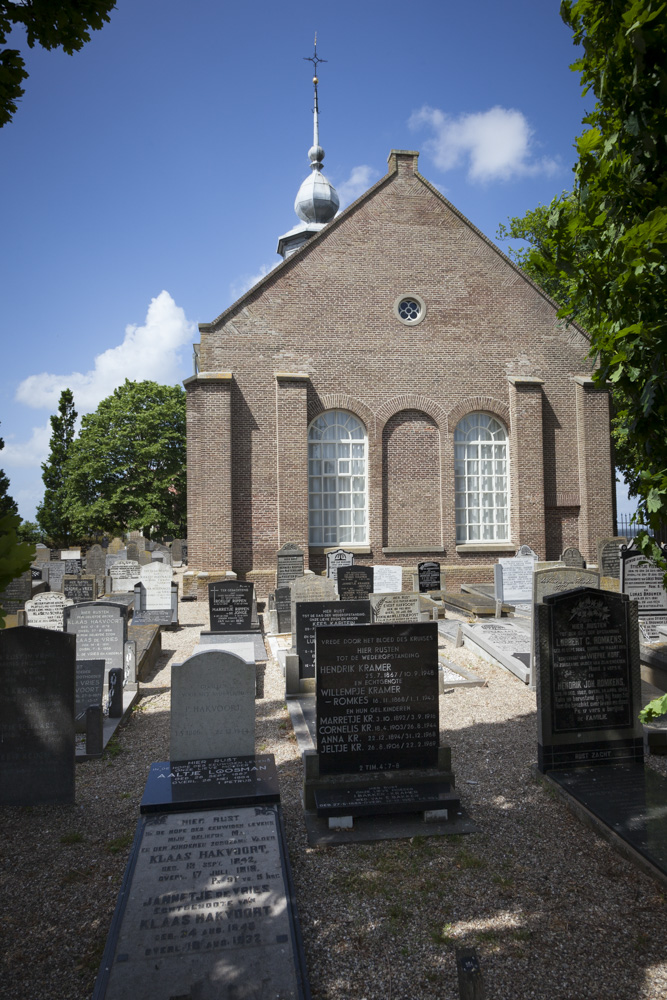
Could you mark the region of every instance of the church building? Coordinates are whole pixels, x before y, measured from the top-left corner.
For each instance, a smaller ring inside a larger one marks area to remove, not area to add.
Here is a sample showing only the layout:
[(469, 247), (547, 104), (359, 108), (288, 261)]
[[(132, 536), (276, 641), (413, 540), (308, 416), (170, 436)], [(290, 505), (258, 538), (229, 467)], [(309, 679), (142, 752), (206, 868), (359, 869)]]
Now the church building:
[(261, 599), (273, 588), (277, 550), (288, 541), (304, 550), (306, 567), (321, 573), (327, 550), (342, 547), (355, 553), (355, 563), (414, 565), (432, 558), (460, 579), (477, 579), (500, 556), (513, 555), (521, 544), (529, 544), (541, 559), (556, 559), (566, 547), (577, 546), (587, 560), (595, 561), (596, 539), (614, 533), (614, 477), (608, 393), (594, 386), (585, 332), (558, 319), (556, 304), (419, 173), (417, 151), (392, 150), (386, 175), (339, 215), (337, 193), (322, 173), (324, 153), (318, 138), (317, 80), (315, 76), (315, 132), (310, 175), (301, 185), (294, 206), (300, 222), (278, 241), (281, 263), (212, 322), (201, 324), (197, 374), (186, 380), (188, 451), (188, 534), (190, 571), (231, 572), (254, 583)]

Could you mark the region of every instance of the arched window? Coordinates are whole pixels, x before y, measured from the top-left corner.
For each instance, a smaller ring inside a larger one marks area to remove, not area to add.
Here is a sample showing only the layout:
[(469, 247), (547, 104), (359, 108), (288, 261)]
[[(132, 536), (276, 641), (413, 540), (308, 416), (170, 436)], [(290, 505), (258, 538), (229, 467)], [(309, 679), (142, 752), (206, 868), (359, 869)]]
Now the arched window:
[(500, 541), (509, 540), (507, 431), (495, 417), (482, 413), (472, 413), (461, 419), (454, 433), (455, 466), (456, 539), (458, 543), (478, 541)]
[(311, 545), (366, 544), (368, 536), (367, 523), (367, 440), (364, 425), (351, 413), (340, 410), (331, 410), (324, 413), (314, 420), (308, 431), (309, 488), (309, 541)]

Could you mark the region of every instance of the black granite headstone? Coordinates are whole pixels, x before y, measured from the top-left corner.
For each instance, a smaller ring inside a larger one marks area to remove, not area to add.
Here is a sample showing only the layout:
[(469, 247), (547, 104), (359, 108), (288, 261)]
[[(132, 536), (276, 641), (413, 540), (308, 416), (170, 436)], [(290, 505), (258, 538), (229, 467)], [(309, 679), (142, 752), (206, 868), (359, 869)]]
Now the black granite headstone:
[(200, 760), (152, 763), (140, 808), (142, 813), (176, 811), (204, 808), (219, 808), (234, 804), (243, 804), (279, 802), (280, 794), (278, 777), (273, 754), (235, 757), (207, 758)]
[(430, 591), (441, 590), (441, 563), (433, 561), (427, 561), (417, 564), (419, 593), (427, 593)]
[(75, 603), (92, 602), (96, 600), (96, 582), (94, 576), (88, 575), (79, 577), (74, 576), (72, 577), (65, 576), (63, 579), (63, 592), (66, 598), (73, 600)]
[(338, 591), (340, 599), (344, 601), (368, 600), (369, 596), (373, 591), (373, 582), (374, 572), (372, 566), (355, 565), (340, 568), (338, 572)]
[(309, 602), (296, 602), (296, 649), (300, 659), (300, 678), (311, 678), (315, 676), (315, 628), (322, 626), (336, 625), (340, 626), (366, 624), (370, 623), (370, 603), (366, 601), (339, 601), (326, 602), (315, 601)]
[(16, 614), (19, 610), (23, 610), (26, 602), (32, 598), (32, 582), (30, 569), (10, 582), (3, 592), (0, 592), (0, 605), (6, 614)]
[(274, 601), (278, 619), (278, 633), (286, 633), (291, 631), (291, 591), (289, 586), (275, 588), (274, 597)]
[(31, 569), (31, 578), (33, 582), (42, 580), (42, 569), (37, 567), (32, 566)]
[(251, 632), (254, 587), (252, 583), (235, 580), (212, 582), (208, 587), (210, 619), (210, 630), (218, 632)]
[(0, 631), (0, 803), (7, 805), (31, 805), (74, 802), (75, 739), (74, 734), (75, 692), (75, 638), (64, 633), (27, 626)]
[(317, 745), (320, 773), (369, 773), (375, 771), (436, 766), (439, 745), (438, 666), (437, 623), (415, 623), (407, 625), (364, 625), (318, 629), (316, 636), (317, 673), (316, 686), (317, 721)]
[(77, 558), (75, 559), (69, 559), (63, 560), (65, 565), (64, 571), (65, 575), (76, 575), (82, 572), (82, 558)]
[(101, 706), (102, 702), (105, 674), (105, 660), (76, 660), (75, 716), (75, 728), (77, 732), (86, 732), (86, 712), (89, 706)]
[(538, 705), (538, 767), (544, 772), (554, 769), (643, 759), (643, 735), (637, 717), (640, 707), (640, 676), (637, 607), (626, 595), (589, 588), (549, 595), (536, 608), (537, 697)]

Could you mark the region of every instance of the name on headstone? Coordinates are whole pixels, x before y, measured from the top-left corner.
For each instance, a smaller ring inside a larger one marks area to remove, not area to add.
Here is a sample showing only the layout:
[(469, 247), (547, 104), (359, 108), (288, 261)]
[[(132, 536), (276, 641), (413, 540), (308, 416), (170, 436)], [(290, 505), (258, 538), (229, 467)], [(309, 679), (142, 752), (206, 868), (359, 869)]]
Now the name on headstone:
[(341, 600), (368, 600), (370, 595), (373, 591), (373, 582), (374, 576), (373, 567), (357, 565), (339, 568), (337, 582), (339, 595)]
[(374, 622), (381, 623), (400, 623), (417, 622), (421, 620), (419, 594), (412, 592), (374, 594), (370, 595), (370, 603)]
[(73, 604), (72, 600), (65, 597), (62, 593), (48, 592), (36, 595), (31, 601), (26, 602), (25, 609), (29, 626), (58, 631), (64, 631), (64, 622), (63, 615), (65, 608)]
[(441, 589), (441, 563), (433, 561), (427, 561), (417, 564), (419, 593), (426, 593), (430, 591)]
[(254, 587), (252, 583), (236, 580), (226, 580), (209, 584), (208, 590), (211, 631), (228, 631), (247, 632), (251, 629)]
[(317, 746), (321, 773), (359, 773), (415, 767), (436, 766), (439, 739), (437, 626), (434, 622), (408, 625), (365, 625), (319, 629), (316, 635), (317, 674), (316, 687), (317, 722)]
[(140, 582), (140, 567), (138, 562), (122, 559), (110, 565), (109, 574), (111, 578), (113, 591), (131, 593), (136, 583)]
[(69, 577), (65, 575), (62, 586), (65, 597), (70, 599), (76, 603), (95, 601), (97, 596), (96, 587), (96, 579), (94, 575), (75, 576)]
[(354, 553), (340, 548), (326, 554), (327, 574), (327, 578), (331, 579), (336, 583), (339, 569), (343, 567), (354, 565)]
[(158, 562), (152, 562), (141, 567), (140, 572), (140, 582), (142, 587), (141, 610), (171, 609), (172, 580), (173, 576), (171, 567)]
[(114, 668), (124, 668), (124, 646), (127, 636), (126, 608), (106, 602), (99, 602), (92, 604), (73, 605), (65, 609), (65, 624), (67, 632), (76, 636), (76, 657), (81, 660), (104, 660), (107, 672)]
[(294, 580), (304, 575), (304, 552), (294, 543), (285, 543), (277, 553), (276, 588), (287, 586)]
[(532, 598), (532, 578), (535, 561), (531, 556), (517, 556), (512, 558), (499, 558), (494, 568), (495, 599), (511, 603), (518, 602), (530, 602)]
[(340, 626), (366, 624), (370, 623), (370, 606), (368, 601), (353, 602), (340, 600), (327, 602), (299, 602), (296, 606), (296, 647), (300, 660), (300, 678), (315, 677), (315, 631), (318, 627), (335, 625)]
[(105, 660), (76, 660), (75, 714), (75, 728), (77, 732), (86, 732), (86, 711), (89, 706), (100, 706), (102, 703), (105, 673)]
[(60, 560), (64, 562), (65, 567), (64, 572), (65, 575), (79, 575), (82, 571), (82, 558), (69, 558)]
[(608, 577), (619, 579), (620, 575), (620, 546), (627, 543), (627, 539), (622, 536), (616, 536), (599, 540), (597, 546), (598, 568), (601, 577)]

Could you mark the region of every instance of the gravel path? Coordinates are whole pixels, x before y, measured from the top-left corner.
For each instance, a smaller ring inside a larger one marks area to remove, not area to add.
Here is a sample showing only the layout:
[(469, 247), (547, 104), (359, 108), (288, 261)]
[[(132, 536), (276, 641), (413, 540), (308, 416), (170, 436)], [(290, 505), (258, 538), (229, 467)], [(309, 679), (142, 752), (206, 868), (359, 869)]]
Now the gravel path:
[[(666, 906), (661, 887), (615, 853), (603, 840), (581, 825), (555, 797), (532, 779), (530, 768), (536, 757), (535, 697), (514, 676), (464, 650), (447, 646), (446, 655), (488, 681), (485, 688), (455, 688), (440, 697), (442, 740), (451, 744), (458, 791), (480, 833), (458, 837), (424, 838), (328, 848), (308, 848), (300, 801), (301, 765), (284, 700), (284, 681), (275, 662), (267, 668), (264, 700), (257, 703), (257, 750), (276, 755), (292, 866), (313, 1000), (458, 1000), (454, 947), (465, 944), (478, 948), (488, 1000), (589, 1000), (667, 1000)], [(138, 808), (150, 762), (168, 759), (170, 665), (191, 653), (200, 629), (208, 626), (206, 607), (196, 602), (180, 604), (181, 630), (163, 634), (163, 652), (154, 676), (143, 686), (141, 703), (100, 760), (77, 765), (76, 806), (0, 808), (0, 938), (1, 942), (0, 997), (15, 1000), (83, 1000), (91, 995), (138, 817)], [(667, 774), (667, 758), (651, 758), (649, 765)]]

